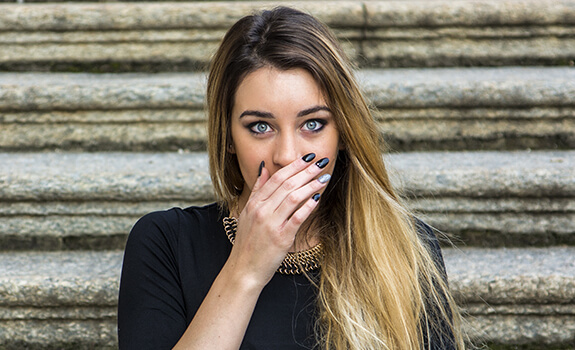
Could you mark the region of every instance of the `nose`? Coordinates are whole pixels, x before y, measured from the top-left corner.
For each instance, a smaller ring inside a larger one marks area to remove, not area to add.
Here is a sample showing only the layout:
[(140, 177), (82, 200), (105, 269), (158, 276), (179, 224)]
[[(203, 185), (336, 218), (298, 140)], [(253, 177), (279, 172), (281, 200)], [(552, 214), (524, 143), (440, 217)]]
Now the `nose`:
[(289, 164), (295, 160), (298, 156), (296, 141), (294, 135), (284, 134), (280, 134), (276, 139), (273, 152), (273, 163), (280, 167), (283, 167)]

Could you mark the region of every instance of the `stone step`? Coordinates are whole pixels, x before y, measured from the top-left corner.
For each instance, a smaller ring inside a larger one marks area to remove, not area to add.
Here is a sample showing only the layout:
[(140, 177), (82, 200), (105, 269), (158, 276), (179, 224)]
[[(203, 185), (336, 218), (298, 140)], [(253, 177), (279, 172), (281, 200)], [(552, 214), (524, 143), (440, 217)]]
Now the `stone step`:
[[(0, 170), (0, 250), (31, 250), (121, 249), (132, 224), (145, 213), (156, 210), (208, 203), (214, 200), (209, 174), (206, 153), (0, 153)], [(533, 151), (529, 152), (442, 152), (408, 153), (387, 155), (391, 175), (396, 186), (401, 188), (410, 204), (428, 223), (443, 231), (457, 244), (491, 247), (504, 246), (547, 246), (560, 244), (575, 245), (575, 151)]]
[[(434, 150), (575, 149), (575, 69), (564, 67), (500, 67), (493, 68), (366, 69), (358, 71), (358, 78), (366, 94), (373, 104), (380, 129), (392, 149), (399, 151)], [(86, 150), (91, 151), (144, 151), (205, 150), (206, 137), (204, 107), (205, 73), (119, 74), (14, 73), (0, 73), (0, 151)]]
[[(352, 59), (363, 67), (404, 67), (538, 65), (573, 65), (575, 54), (575, 0), (550, 0), (404, 1), (295, 1), (286, 3), (312, 13), (332, 27)], [(40, 70), (106, 72), (131, 71), (185, 71), (203, 69), (224, 33), (239, 18), (258, 9), (272, 7), (278, 3), (257, 1), (239, 2), (222, 2), (83, 3), (27, 4), (0, 3), (0, 70), (15, 70), (19, 71)]]
[(116, 326), (117, 300), (122, 255), (122, 251), (103, 251), (99, 252), (58, 252), (42, 253), (32, 252), (10, 253), (0, 253), (0, 349), (117, 349), (117, 330)]
[[(451, 286), (465, 313), (466, 327), (472, 340), (504, 345), (530, 344), (532, 349), (544, 349), (551, 345), (560, 346), (574, 343), (575, 334), (575, 247), (551, 247), (544, 248), (482, 249), (475, 248), (445, 249), (444, 253)], [(0, 346), (4, 349), (40, 348), (116, 348), (116, 306), (122, 251), (104, 251), (99, 252), (40, 252), (0, 253)]]
[[(99, 0), (75, 0), (68, 2), (79, 3), (87, 2), (94, 3), (101, 3), (118, 2), (127, 3), (150, 2), (167, 2), (166, 0), (129, 0), (121, 1)], [(69, 1), (63, 0), (0, 0), (0, 3), (17, 3), (21, 4), (28, 3), (65, 3)], [(169, 2), (179, 2), (183, 3), (190, 2), (219, 2), (219, 0), (170, 0)], [(266, 0), (228, 0), (228, 2), (253, 2), (264, 1)], [(335, 1), (349, 1), (347, 0), (332, 0)]]
[(466, 326), (472, 339), (479, 339), (492, 344), (522, 345), (534, 349), (571, 349), (575, 344), (575, 247), (542, 248), (482, 249), (477, 248), (443, 249), (451, 288), (460, 301), (465, 315)]

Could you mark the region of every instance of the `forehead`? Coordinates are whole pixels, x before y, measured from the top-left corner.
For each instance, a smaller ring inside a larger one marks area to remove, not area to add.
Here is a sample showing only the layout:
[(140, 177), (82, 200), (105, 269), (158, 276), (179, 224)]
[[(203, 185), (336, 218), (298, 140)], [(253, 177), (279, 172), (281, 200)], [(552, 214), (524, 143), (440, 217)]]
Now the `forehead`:
[(258, 108), (266, 110), (271, 112), (272, 109), (285, 111), (300, 107), (309, 108), (310, 105), (326, 105), (326, 101), (320, 86), (315, 80), (310, 73), (303, 69), (280, 70), (272, 67), (264, 67), (246, 75), (239, 85), (234, 98), (233, 114), (240, 112), (247, 108), (251, 109)]

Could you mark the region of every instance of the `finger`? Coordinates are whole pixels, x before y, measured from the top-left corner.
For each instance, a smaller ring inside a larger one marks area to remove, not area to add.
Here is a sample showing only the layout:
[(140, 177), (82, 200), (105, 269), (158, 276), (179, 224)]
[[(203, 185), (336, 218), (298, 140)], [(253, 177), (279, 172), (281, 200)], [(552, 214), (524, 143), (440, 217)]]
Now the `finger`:
[[(287, 179), (271, 194), (267, 200), (275, 212), (279, 207), (281, 205), (287, 201), (288, 205), (291, 204), (291, 210), (290, 214), (301, 204), (310, 193), (302, 192), (295, 192), (311, 183), (315, 190), (318, 190), (317, 183), (313, 184), (314, 183), (313, 179), (321, 173), (329, 161), (327, 158), (323, 158)], [(269, 180), (272, 181), (273, 177)]]
[(252, 189), (252, 193), (256, 192), (266, 183), (269, 178), (269, 173), (265, 167), (265, 163), (263, 160), (260, 164), (259, 173), (255, 183)]
[(326, 186), (331, 177), (329, 174), (325, 174), (306, 184), (300, 188), (286, 195), (283, 201), (278, 206), (273, 215), (287, 220), (310, 198), (316, 193), (317, 193)]
[(275, 173), (270, 178), (266, 180), (266, 186), (261, 186), (260, 190), (254, 193), (254, 199), (259, 200), (265, 200), (269, 198), (285, 181), (294, 175), (300, 172), (304, 169), (309, 166), (310, 162), (314, 159), (315, 155), (316, 154), (310, 153), (301, 158), (296, 160), (284, 167), (279, 170)]
[(295, 239), (295, 236), (298, 230), (305, 221), (308, 218), (319, 203), (320, 197), (321, 197), (318, 192), (307, 199), (301, 207), (294, 212), (286, 223), (284, 227), (284, 232), (289, 232), (291, 235), (293, 232), (293, 239)]

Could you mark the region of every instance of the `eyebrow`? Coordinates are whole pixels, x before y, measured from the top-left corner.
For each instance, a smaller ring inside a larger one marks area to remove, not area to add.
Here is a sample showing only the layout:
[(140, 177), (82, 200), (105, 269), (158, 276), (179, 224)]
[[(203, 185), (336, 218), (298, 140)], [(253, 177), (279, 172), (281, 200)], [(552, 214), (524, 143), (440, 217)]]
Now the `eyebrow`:
[(323, 111), (331, 112), (331, 110), (326, 106), (322, 106), (318, 105), (304, 110), (299, 112), (296, 117), (300, 117), (304, 116), (324, 110)]
[(274, 118), (273, 114), (268, 112), (264, 112), (255, 110), (247, 110), (243, 112), (242, 112), (238, 119), (240, 119), (245, 116), (248, 115), (257, 116), (255, 117), (270, 119)]
[[(240, 114), (239, 119), (247, 115), (250, 115), (266, 119), (271, 119), (275, 118), (273, 114), (269, 112), (265, 112), (254, 110), (246, 110)], [(320, 111), (324, 111), (331, 112), (331, 110), (326, 106), (322, 106), (318, 105), (310, 108), (305, 109), (301, 111), (297, 114), (297, 117), (301, 117)]]

